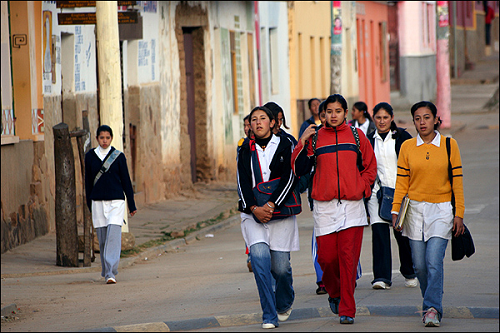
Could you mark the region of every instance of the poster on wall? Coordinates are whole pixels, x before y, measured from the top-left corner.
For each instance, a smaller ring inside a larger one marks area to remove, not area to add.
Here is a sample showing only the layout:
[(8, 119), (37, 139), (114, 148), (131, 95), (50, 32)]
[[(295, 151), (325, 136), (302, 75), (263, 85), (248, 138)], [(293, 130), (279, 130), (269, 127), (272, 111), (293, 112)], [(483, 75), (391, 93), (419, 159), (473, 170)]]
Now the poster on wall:
[(437, 1), (437, 9), (439, 21), (439, 27), (447, 27), (449, 24), (449, 19), (448, 10), (447, 1)]
[(44, 94), (51, 94), (51, 85), (53, 81), (53, 77), (55, 80), (55, 75), (53, 72), (55, 68), (55, 64), (53, 50), (52, 23), (52, 11), (43, 11), (43, 74), (43, 78)]
[(331, 49), (333, 55), (340, 55), (342, 50), (342, 30), (341, 7), (341, 1), (332, 1), (331, 26), (332, 24), (331, 32), (332, 36), (331, 43), (332, 41)]

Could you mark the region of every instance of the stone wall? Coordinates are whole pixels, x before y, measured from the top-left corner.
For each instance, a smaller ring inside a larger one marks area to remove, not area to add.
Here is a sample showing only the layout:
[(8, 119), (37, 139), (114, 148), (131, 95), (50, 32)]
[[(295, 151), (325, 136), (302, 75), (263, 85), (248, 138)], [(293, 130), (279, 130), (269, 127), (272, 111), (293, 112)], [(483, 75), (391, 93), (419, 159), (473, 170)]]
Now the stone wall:
[(32, 240), (37, 237), (45, 234), (49, 231), (48, 216), (48, 203), (42, 180), (46, 179), (41, 169), (46, 170), (46, 164), (42, 168), (39, 162), (43, 160), (44, 149), (43, 142), (34, 142), (30, 140), (23, 140), (13, 145), (5, 145), (1, 147), (2, 172), (1, 177), (1, 246), (1, 253)]

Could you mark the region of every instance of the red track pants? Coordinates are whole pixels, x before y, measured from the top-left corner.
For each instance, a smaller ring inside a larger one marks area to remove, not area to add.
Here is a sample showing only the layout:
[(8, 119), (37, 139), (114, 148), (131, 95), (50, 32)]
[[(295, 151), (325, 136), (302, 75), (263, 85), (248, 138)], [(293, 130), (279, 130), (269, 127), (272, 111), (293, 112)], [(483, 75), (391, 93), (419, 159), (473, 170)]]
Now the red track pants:
[(360, 255), (363, 233), (363, 226), (358, 227), (353, 227), (340, 231), (317, 237), (318, 251), (318, 261), (323, 271), (323, 275), (322, 280), (329, 295), (332, 298), (340, 297), (341, 299), (339, 306), (339, 315), (344, 316), (355, 317), (356, 307), (354, 296), (356, 277), (356, 270)]

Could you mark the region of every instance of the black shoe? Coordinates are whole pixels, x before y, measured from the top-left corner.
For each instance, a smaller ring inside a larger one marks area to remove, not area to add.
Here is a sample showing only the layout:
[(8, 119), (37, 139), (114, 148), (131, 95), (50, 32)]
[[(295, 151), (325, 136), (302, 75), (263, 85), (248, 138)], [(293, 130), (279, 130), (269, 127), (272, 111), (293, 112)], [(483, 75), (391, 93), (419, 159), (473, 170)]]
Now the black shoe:
[(321, 286), (316, 289), (316, 294), (320, 295), (325, 294), (327, 294), (327, 292), (324, 286)]
[(340, 319), (340, 324), (353, 324), (354, 322), (354, 318), (347, 316), (341, 316)]
[(337, 314), (339, 313), (339, 309), (340, 297), (334, 298), (329, 297), (328, 299), (331, 311), (335, 314)]
[(316, 294), (320, 295), (325, 294), (327, 294), (327, 292), (323, 283), (320, 281), (321, 282), (317, 282), (318, 288), (316, 290)]

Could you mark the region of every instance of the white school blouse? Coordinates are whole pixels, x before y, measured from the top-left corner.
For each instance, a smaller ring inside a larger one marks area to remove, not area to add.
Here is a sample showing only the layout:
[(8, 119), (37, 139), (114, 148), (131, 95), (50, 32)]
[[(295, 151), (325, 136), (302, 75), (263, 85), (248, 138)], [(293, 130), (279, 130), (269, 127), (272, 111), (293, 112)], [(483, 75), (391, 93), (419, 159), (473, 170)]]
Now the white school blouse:
[[(299, 236), (296, 216), (292, 216), (284, 219), (274, 220), (267, 223), (259, 223), (255, 221), (252, 214), (241, 213), (241, 228), (243, 237), (248, 247), (260, 242), (265, 243), (274, 251), (281, 251), (286, 252), (295, 251), (299, 251)], [(280, 142), (280, 137), (273, 134), (265, 150), (256, 144), (256, 149), (261, 166), (263, 181), (269, 181), (270, 173), (269, 166)], [(252, 183), (254, 188), (256, 184), (252, 164)]]
[[(105, 200), (91, 201), (92, 209), (92, 217), (94, 228), (106, 227), (110, 224), (122, 226), (126, 207), (125, 206), (125, 200), (121, 199), (116, 200)], [(102, 160), (106, 157), (110, 150), (111, 146), (104, 150), (99, 145), (95, 150), (96, 155)]]
[(377, 197), (377, 193), (380, 187), (379, 184), (379, 179), (382, 186), (390, 187), (395, 189), (397, 174), (397, 160), (398, 158), (395, 149), (395, 144), (396, 140), (392, 138), (392, 131), (388, 133), (384, 140), (376, 130), (374, 136), (374, 151), (377, 162), (377, 178), (374, 183), (370, 200), (368, 202), (368, 211), (370, 215), (370, 224), (379, 223), (391, 223), (383, 220), (378, 213), (379, 206)]

